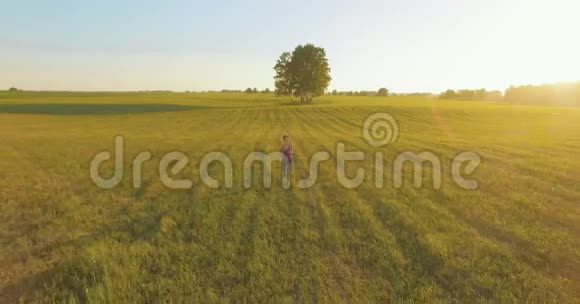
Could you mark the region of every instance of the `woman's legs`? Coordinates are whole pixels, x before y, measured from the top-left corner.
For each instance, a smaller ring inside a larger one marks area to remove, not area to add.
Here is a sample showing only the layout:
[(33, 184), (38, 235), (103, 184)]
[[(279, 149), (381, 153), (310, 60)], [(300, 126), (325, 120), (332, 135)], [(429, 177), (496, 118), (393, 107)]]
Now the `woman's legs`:
[(284, 178), (288, 178), (289, 177), (290, 165), (289, 159), (285, 156), (284, 155), (282, 162), (282, 174)]
[(288, 189), (290, 186), (290, 182), (289, 178), (290, 172), (290, 161), (285, 155), (282, 160), (282, 186), (284, 189)]

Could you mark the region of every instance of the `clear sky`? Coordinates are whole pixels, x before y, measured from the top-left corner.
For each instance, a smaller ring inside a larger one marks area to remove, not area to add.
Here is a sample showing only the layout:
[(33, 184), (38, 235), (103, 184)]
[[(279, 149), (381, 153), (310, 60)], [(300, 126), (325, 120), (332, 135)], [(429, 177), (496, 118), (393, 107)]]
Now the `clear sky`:
[(25, 89), (72, 90), (138, 90), (157, 89), (180, 90), (211, 90), (273, 87), (273, 65), (280, 54), (304, 43), (313, 43), (326, 49), (333, 79), (329, 89), (348, 90), (375, 90), (382, 86), (396, 92), (439, 91), (446, 89), (474, 88), (503, 89), (512, 84), (522, 84), (580, 80), (580, 0), (538, 0), (348, 1), (144, 1), (71, 1), (8, 1), (0, 0), (0, 89), (14, 86)]

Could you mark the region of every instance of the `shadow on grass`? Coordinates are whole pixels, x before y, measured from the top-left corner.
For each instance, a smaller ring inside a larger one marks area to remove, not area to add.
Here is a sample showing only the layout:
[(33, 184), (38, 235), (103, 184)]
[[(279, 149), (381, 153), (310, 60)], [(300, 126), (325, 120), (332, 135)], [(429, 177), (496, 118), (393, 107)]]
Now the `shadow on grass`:
[(118, 114), (141, 113), (160, 112), (181, 111), (208, 108), (206, 107), (169, 104), (0, 104), (0, 113), (12, 113), (35, 114), (68, 115), (97, 114)]

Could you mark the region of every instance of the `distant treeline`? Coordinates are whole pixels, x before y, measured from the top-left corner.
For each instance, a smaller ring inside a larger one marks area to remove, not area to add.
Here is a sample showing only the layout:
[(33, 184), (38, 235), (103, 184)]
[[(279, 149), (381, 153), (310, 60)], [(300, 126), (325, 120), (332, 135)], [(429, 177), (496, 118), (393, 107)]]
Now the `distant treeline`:
[(242, 91), (243, 90), (229, 89), (224, 89), (220, 91), (223, 93), (244, 93), (251, 94), (264, 93), (266, 94), (271, 93), (270, 89), (268, 88), (264, 89), (260, 91), (256, 88), (247, 88), (246, 90)]
[(430, 96), (434, 94), (430, 93), (424, 92), (400, 93), (392, 93), (386, 88), (381, 88), (376, 91), (364, 91), (366, 90), (358, 91), (340, 91), (334, 90), (330, 92), (327, 92), (327, 95), (340, 96)]
[[(537, 85), (511, 86), (503, 92), (496, 90), (488, 91), (485, 89), (477, 89), (447, 90), (438, 95), (424, 92), (402, 93), (393, 93), (385, 88), (381, 88), (376, 91), (340, 91), (334, 90), (326, 93), (326, 95), (339, 96), (425, 96), (444, 99), (503, 102), (514, 104), (539, 105), (580, 106), (580, 81), (576, 82)], [(259, 91), (257, 88), (247, 88), (246, 90), (226, 89), (221, 90), (222, 93), (228, 93), (267, 94), (274, 93), (268, 88)], [(136, 92), (143, 93), (169, 93), (173, 91), (165, 90), (144, 90)], [(9, 87), (8, 92), (22, 92), (22, 89), (14, 87)], [(48, 91), (54, 93), (61, 92), (72, 93), (75, 91)], [(218, 93), (219, 91), (202, 91), (202, 93)], [(86, 93), (103, 93), (101, 92), (83, 92)], [(195, 93), (195, 91), (185, 91), (188, 93)], [(130, 92), (113, 92), (116, 93), (132, 93)]]
[(486, 91), (485, 89), (471, 90), (448, 90), (440, 94), (438, 98), (443, 99), (472, 100), (483, 101), (501, 101), (513, 104), (540, 105), (553, 105), (580, 106), (580, 81), (578, 82), (537, 85), (511, 86), (503, 93), (500, 91)]
[(571, 106), (573, 105), (580, 106), (580, 81), (573, 83), (564, 83), (540, 85), (531, 85), (508, 88), (505, 93), (504, 100), (511, 103), (516, 104), (543, 105), (562, 105)]
[(327, 95), (342, 96), (378, 96), (376, 95), (383, 96), (387, 96), (388, 94), (388, 90), (385, 92), (381, 94), (378, 93), (378, 91), (340, 91), (334, 90), (332, 91), (327, 93)]
[(486, 89), (470, 90), (468, 89), (458, 90), (459, 91), (452, 90), (448, 90), (440, 94), (438, 98), (445, 99), (472, 100), (487, 101), (503, 101), (503, 95), (501, 91), (493, 90), (495, 91), (487, 91)]

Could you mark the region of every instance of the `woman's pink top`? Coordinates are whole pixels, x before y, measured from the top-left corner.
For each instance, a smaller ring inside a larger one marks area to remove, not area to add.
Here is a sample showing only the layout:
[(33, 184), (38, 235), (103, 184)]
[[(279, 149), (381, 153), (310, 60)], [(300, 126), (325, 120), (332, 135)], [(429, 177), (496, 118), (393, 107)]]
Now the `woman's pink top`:
[(293, 148), (291, 143), (283, 143), (281, 148), (281, 152), (287, 157), (289, 161), (292, 161), (293, 153)]

